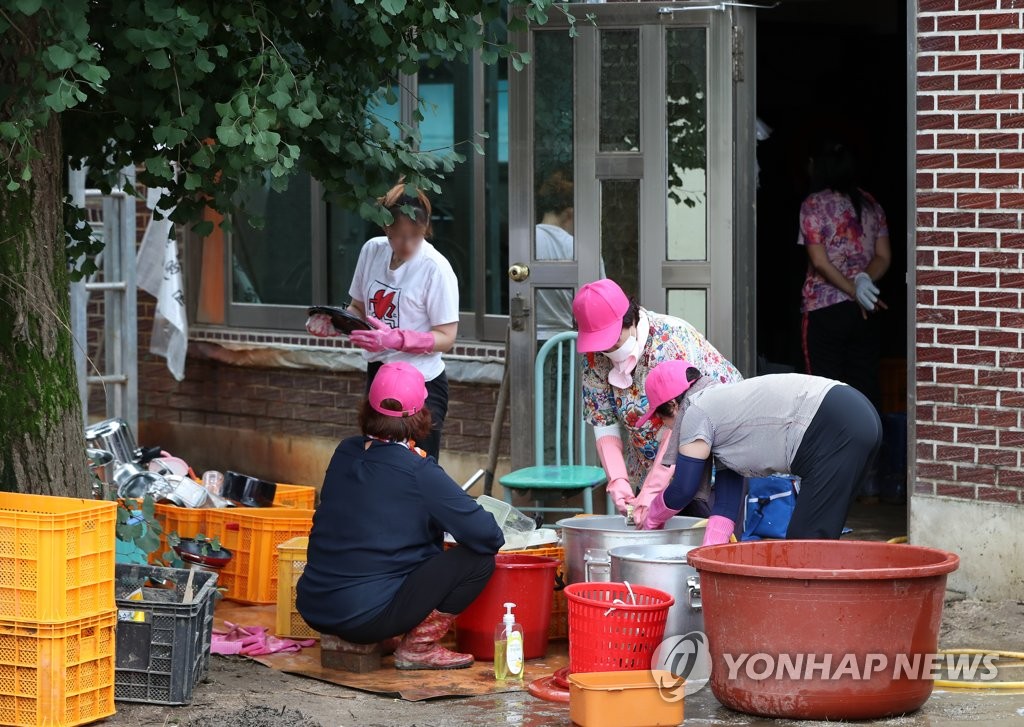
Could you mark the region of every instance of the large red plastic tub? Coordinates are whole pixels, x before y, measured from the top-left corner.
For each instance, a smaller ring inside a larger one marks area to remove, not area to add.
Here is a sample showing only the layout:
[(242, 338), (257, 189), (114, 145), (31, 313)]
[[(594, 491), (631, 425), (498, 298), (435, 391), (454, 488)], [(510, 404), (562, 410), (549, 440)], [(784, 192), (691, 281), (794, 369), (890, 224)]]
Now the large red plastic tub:
[(926, 656), (936, 653), (947, 575), (959, 566), (958, 555), (935, 549), (901, 544), (825, 540), (821, 541), (758, 541), (699, 548), (689, 552), (688, 561), (700, 572), (705, 624), (712, 661), (711, 687), (717, 699), (731, 709), (768, 717), (819, 719), (870, 719), (913, 712), (926, 702), (934, 687)]
[(497, 554), (495, 572), (482, 592), (456, 620), (456, 642), (458, 651), (472, 654), (477, 659), (492, 662), (494, 658), (494, 633), (505, 612), (503, 604), (510, 601), (517, 604), (514, 610), (516, 621), (524, 627), (524, 659), (542, 658), (546, 653), (556, 570), (560, 564), (556, 558), (514, 554)]

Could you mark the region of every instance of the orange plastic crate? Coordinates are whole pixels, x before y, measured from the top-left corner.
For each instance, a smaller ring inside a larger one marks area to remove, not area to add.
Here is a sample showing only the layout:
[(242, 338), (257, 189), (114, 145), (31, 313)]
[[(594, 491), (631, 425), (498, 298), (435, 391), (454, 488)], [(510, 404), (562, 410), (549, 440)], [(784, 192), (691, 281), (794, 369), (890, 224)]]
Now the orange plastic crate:
[[(551, 619), (549, 623), (548, 639), (564, 639), (568, 637), (568, 609), (567, 600), (562, 588), (558, 588), (553, 594)], [(556, 571), (556, 578), (561, 582), (563, 578), (565, 558), (564, 548), (560, 546), (545, 546), (524, 549), (500, 551), (504, 554), (519, 554), (554, 558), (558, 560), (560, 565)]]
[(155, 504), (155, 516), (162, 529), (160, 537), (160, 545), (154, 556), (161, 558), (170, 549), (167, 540), (167, 534), (174, 533), (180, 538), (192, 538), (200, 534), (209, 536), (207, 515), (212, 510), (201, 508), (197, 509), (180, 507), (172, 504)]
[(92, 616), (114, 609), (114, 581), (116, 504), (112, 502), (0, 492), (0, 620), (44, 623), (61, 622)]
[(220, 571), (219, 585), (227, 588), (227, 598), (248, 603), (276, 603), (278, 588), (278, 553), (277, 546), (295, 537), (308, 536), (312, 523), (313, 509), (271, 508), (237, 508), (208, 510), (208, 524), (211, 536), (218, 537), (223, 547), (233, 552), (232, 560)]
[(57, 624), (33, 624), (0, 620), (0, 724), (17, 727), (68, 726), (88, 724), (114, 714), (115, 640), (116, 610), (109, 610), (104, 614)]
[(276, 627), (275, 632), (277, 636), (302, 639), (319, 638), (320, 634), (309, 626), (295, 608), (296, 585), (305, 567), (308, 542), (308, 535), (291, 539), (278, 546), (278, 583), (276, 613)]
[(314, 509), (316, 498), (316, 488), (309, 486), (278, 483), (274, 500), (274, 506), (288, 507), (300, 509)]

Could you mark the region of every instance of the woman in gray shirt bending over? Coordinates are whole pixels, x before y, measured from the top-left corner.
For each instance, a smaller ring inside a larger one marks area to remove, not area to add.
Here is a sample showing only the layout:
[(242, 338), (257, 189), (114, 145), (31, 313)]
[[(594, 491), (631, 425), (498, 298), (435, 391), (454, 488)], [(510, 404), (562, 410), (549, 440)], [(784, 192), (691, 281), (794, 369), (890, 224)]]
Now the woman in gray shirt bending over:
[(715, 501), (703, 544), (726, 543), (734, 529), (742, 498), (742, 478), (787, 473), (801, 478), (800, 494), (787, 533), (788, 539), (839, 538), (851, 503), (875, 459), (881, 442), (881, 424), (876, 410), (862, 393), (838, 381), (800, 374), (766, 375), (723, 386), (701, 377), (700, 372), (684, 360), (661, 363), (649, 375), (645, 387), (651, 411), (676, 416), (668, 451), (678, 450), (673, 481), (651, 505), (641, 528), (658, 530), (672, 516), (688, 504), (710, 472), (712, 455), (716, 466)]

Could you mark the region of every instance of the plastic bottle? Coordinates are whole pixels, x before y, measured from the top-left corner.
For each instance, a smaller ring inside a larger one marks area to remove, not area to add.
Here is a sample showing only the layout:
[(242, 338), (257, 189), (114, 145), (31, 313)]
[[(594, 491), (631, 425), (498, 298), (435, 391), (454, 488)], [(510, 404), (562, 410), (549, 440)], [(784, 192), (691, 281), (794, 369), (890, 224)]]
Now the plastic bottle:
[(506, 610), (501, 623), (496, 626), (495, 633), (494, 665), (496, 681), (523, 681), (524, 673), (523, 627), (516, 622), (512, 610), (517, 604), (509, 602), (502, 604)]

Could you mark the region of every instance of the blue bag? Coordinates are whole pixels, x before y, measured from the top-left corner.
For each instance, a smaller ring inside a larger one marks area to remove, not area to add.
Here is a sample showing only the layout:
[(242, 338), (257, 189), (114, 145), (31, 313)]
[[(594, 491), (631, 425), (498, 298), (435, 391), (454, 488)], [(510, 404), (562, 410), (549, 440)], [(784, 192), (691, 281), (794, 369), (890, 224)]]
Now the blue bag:
[(745, 527), (741, 540), (758, 540), (762, 538), (784, 539), (796, 504), (796, 491), (793, 484), (792, 478), (784, 476), (761, 477), (748, 480), (748, 492), (745, 516)]

